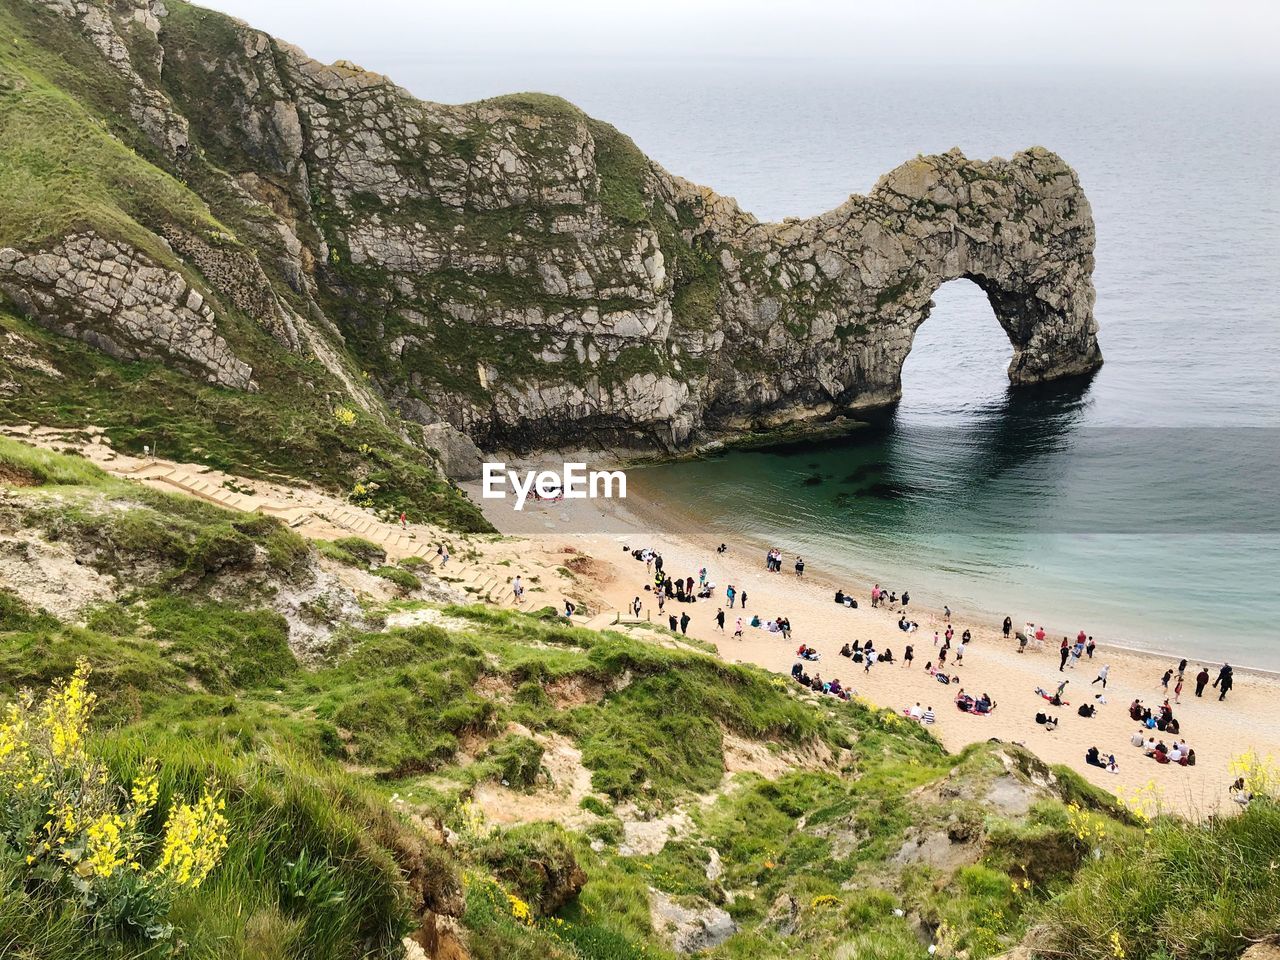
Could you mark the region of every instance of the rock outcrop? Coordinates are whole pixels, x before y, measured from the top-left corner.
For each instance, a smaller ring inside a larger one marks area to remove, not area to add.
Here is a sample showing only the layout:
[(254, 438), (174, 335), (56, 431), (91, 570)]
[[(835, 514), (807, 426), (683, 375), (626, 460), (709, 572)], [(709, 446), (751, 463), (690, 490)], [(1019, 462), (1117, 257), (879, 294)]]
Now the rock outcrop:
[[(1007, 159), (969, 160), (957, 151), (915, 158), (885, 175), (871, 192), (816, 218), (763, 224), (717, 193), (664, 172), (617, 131), (556, 98), (525, 94), (454, 107), (419, 101), (383, 77), (345, 62), (328, 65), (237, 21), (179, 3), (22, 0), (53, 7), (60, 23), (79, 26), (129, 88), (131, 107), (163, 163), (192, 183), (221, 186), (201, 193), (264, 270), (263, 298), (222, 296), (290, 351), (315, 353), (349, 390), (358, 390), (335, 351), (360, 367), (377, 397), (410, 422), (448, 425), (483, 446), (520, 450), (575, 444), (670, 450), (712, 437), (890, 404), (899, 397), (901, 368), (938, 285), (964, 277), (981, 286), (1015, 349), (1008, 375), (1017, 385), (1084, 373), (1101, 364), (1093, 312), (1093, 221), (1077, 176), (1062, 159), (1038, 146)], [(224, 350), (211, 362), (182, 354), (160, 329), (154, 349), (230, 387), (251, 382)], [(173, 244), (218, 291), (221, 264), (206, 248)], [(112, 342), (120, 355), (148, 355), (133, 327)], [(15, 300), (37, 301), (37, 286), (9, 276), (5, 288)], [(86, 291), (73, 279), (63, 298), (75, 302)], [(59, 309), (61, 329), (84, 336)]]
[(11, 248), (0, 248), (0, 289), (45, 327), (84, 341), (119, 359), (165, 359), (212, 383), (239, 389), (253, 389), (251, 366), (236, 357), (225, 339), (218, 334), (214, 313), (201, 292), (190, 286), (178, 272), (161, 267), (124, 242), (112, 242), (89, 233), (71, 236), (50, 249), (28, 253)]

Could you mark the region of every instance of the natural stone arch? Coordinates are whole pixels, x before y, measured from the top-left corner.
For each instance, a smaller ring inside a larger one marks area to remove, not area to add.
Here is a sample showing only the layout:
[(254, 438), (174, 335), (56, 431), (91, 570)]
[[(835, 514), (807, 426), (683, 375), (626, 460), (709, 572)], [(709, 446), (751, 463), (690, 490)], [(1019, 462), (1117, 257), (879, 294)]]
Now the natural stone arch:
[[(836, 209), (812, 219), (762, 225), (710, 191), (700, 192), (707, 241), (720, 246), (725, 279), (721, 310), (727, 324), (721, 361), (707, 385), (706, 427), (712, 430), (762, 426), (891, 403), (901, 395), (901, 371), (919, 325), (929, 316), (935, 291), (946, 282), (967, 278), (984, 291), (1014, 350), (1007, 374), (1018, 385), (1086, 373), (1100, 365), (1092, 281), (1094, 229), (1090, 208), (1073, 170), (1054, 154), (1035, 147), (1008, 160), (970, 161), (957, 150), (911, 161), (886, 174), (867, 196), (855, 196)], [(677, 180), (675, 189), (697, 190)]]

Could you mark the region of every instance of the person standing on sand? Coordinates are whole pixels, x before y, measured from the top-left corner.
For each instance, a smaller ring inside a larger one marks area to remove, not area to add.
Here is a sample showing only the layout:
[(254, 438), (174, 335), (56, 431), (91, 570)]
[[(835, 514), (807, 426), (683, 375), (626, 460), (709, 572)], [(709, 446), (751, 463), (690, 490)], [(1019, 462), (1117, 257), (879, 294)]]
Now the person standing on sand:
[(1177, 675), (1174, 693), (1174, 704), (1180, 703), (1180, 694), (1183, 688), (1184, 682), (1183, 674), (1181, 672)]
[(913, 645), (908, 644), (905, 649), (903, 660), (904, 668), (909, 668), (913, 660)]
[(642, 608), (642, 602), (639, 596), (636, 596), (633, 601), (632, 604), (633, 615), (637, 618), (640, 616)]
[(1064, 672), (1067, 659), (1069, 655), (1068, 638), (1064, 635), (1060, 648), (1060, 666), (1059, 671)]
[(874, 608), (878, 607), (881, 596), (881, 591), (878, 583), (873, 586), (871, 593), (871, 606)]
[(1101, 682), (1103, 689), (1105, 690), (1110, 669), (1109, 664), (1102, 666), (1097, 676), (1091, 685)]
[(1090, 635), (1087, 640), (1086, 648), (1085, 648), (1088, 658), (1092, 660), (1096, 646), (1093, 638)]
[(736, 593), (735, 587), (731, 584), (728, 584), (726, 591), (726, 595), (728, 607), (732, 610), (734, 608)]
[(716, 616), (716, 621), (717, 627), (722, 633), (724, 629), (725, 615), (723, 608), (718, 608)]
[(744, 588), (739, 595), (739, 601), (741, 609), (745, 609), (747, 600), (747, 593)]
[(674, 613), (668, 616), (669, 627), (672, 632), (675, 632), (678, 628), (678, 618)]
[(1174, 672), (1173, 668), (1169, 668), (1162, 676), (1161, 687), (1164, 693), (1167, 694), (1170, 680), (1172, 677)]
[(524, 585), (520, 575), (517, 574), (512, 583), (512, 592), (514, 597), (517, 602), (521, 600), (525, 591)]
[(661, 616), (664, 611), (666, 595), (664, 590), (657, 590), (658, 604), (658, 609)]
[(962, 664), (966, 645), (965, 641), (962, 639), (956, 649), (955, 665), (958, 666)]
[(944, 605), (944, 619), (949, 622), (951, 618), (951, 610), (948, 605)]
[(802, 558), (798, 557), (794, 565), (797, 578), (803, 578), (805, 565)]
[(691, 619), (687, 611), (681, 614), (679, 622), (680, 630), (682, 634), (687, 634), (687, 627)]
[(1005, 639), (1009, 639), (1012, 628), (1012, 621), (1010, 616), (1006, 615), (1003, 621), (1002, 628), (1003, 635)]
[(1229, 664), (1224, 663), (1217, 678), (1214, 682), (1213, 687), (1220, 689), (1219, 701), (1223, 701), (1233, 685), (1233, 670)]
[(909, 591), (904, 590), (902, 597), (902, 602), (901, 604), (904, 609), (908, 606), (909, 602)]
[(1196, 684), (1195, 693), (1196, 697), (1201, 697), (1204, 688), (1209, 683), (1210, 677), (1208, 670), (1202, 665), (1201, 671), (1196, 675)]

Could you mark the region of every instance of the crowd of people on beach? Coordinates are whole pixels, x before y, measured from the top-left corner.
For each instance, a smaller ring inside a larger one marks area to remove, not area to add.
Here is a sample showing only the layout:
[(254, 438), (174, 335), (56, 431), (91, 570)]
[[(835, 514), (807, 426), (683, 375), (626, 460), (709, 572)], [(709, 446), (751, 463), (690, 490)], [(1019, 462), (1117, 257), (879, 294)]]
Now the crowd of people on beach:
[[(668, 602), (684, 604), (718, 600), (713, 629), (726, 634), (732, 617), (732, 636), (741, 641), (746, 629), (758, 629), (787, 641), (793, 636), (790, 616), (747, 614), (748, 589), (732, 583), (720, 590), (704, 565), (694, 575), (672, 576), (667, 573), (661, 553), (651, 548), (623, 548), (644, 564), (652, 580), (643, 587), (661, 617)], [(1132, 744), (1159, 764), (1195, 765), (1195, 753), (1180, 736), (1181, 726), (1173, 707), (1180, 703), (1188, 662), (1184, 660), (1161, 675), (1162, 702), (1153, 708), (1136, 699), (1129, 705), (1130, 718), (1141, 725), (1131, 738)], [(910, 592), (883, 588), (876, 582), (869, 593), (870, 607), (896, 612), (898, 629), (911, 638), (899, 658), (889, 646), (877, 650), (874, 640), (845, 640), (838, 655), (862, 666), (864, 675), (871, 675), (873, 667), (895, 666), (909, 670), (913, 667), (919, 623), (907, 617)], [(932, 680), (948, 686), (962, 682), (958, 673), (974, 640), (970, 627), (957, 631), (949, 605), (943, 607), (943, 629), (933, 631), (932, 651), (923, 671)], [(857, 693), (838, 679), (825, 680), (815, 666), (822, 654), (807, 640), (797, 648), (790, 678), (806, 690), (846, 700)], [(1064, 635), (1058, 647), (1058, 673), (1076, 670), (1082, 660), (1094, 661), (1098, 644), (1083, 628), (1072, 639)], [(1052, 691), (1038, 686), (1034, 692), (1048, 703), (1034, 717), (1036, 724), (1048, 733), (1057, 730), (1062, 717), (1051, 708), (1072, 706), (1064, 696), (1071, 679), (1064, 677)], [(1107, 687), (1112, 678), (1112, 664), (1105, 662), (1096, 669), (1087, 701), (1078, 705), (1074, 713), (1081, 719), (1094, 718), (1107, 703)], [(1029, 645), (1041, 650), (1046, 644), (1047, 628), (1030, 623), (1015, 631), (1012, 617), (1004, 616), (999, 632), (1007, 640), (1017, 640), (1016, 653), (1024, 654)], [(977, 717), (990, 716), (998, 705), (987, 692), (972, 696), (961, 687), (952, 700), (958, 712)], [(1115, 754), (1093, 745), (1085, 752), (1085, 764), (1117, 774), (1119, 765)], [(932, 706), (922, 707), (919, 701), (901, 711), (908, 718), (930, 726), (937, 718)], [(1231, 665), (1223, 664), (1212, 684), (1223, 701), (1234, 684)], [(783, 550), (773, 547), (764, 553), (765, 572), (779, 574), (784, 568)], [(670, 630), (686, 635), (692, 618), (688, 611), (666, 614)], [(834, 602), (846, 610), (859, 611), (859, 599), (851, 592), (841, 587), (834, 592)], [(1209, 668), (1202, 666), (1194, 677), (1194, 696), (1202, 697), (1210, 682)], [(636, 594), (630, 613), (640, 619), (647, 601)], [(797, 555), (793, 567), (797, 578), (804, 578), (805, 561)], [(729, 549), (723, 544), (715, 551), (722, 557)]]

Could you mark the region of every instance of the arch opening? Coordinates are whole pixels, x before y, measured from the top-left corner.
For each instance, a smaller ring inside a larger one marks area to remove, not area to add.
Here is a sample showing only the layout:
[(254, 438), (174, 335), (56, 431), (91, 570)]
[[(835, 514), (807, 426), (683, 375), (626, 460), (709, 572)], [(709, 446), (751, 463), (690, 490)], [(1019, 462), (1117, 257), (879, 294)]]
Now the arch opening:
[(1009, 367), (1015, 351), (1009, 332), (999, 320), (988, 294), (974, 279), (960, 278), (943, 283), (934, 293), (928, 315), (915, 331), (911, 347), (903, 363), (901, 377), (901, 398), (896, 408), (900, 416), (923, 417), (960, 415), (1004, 398), (1009, 386)]

